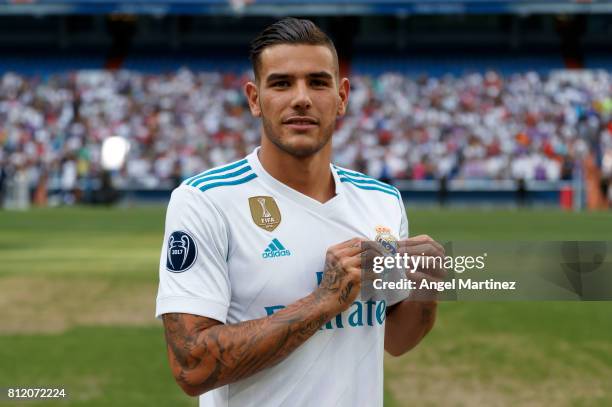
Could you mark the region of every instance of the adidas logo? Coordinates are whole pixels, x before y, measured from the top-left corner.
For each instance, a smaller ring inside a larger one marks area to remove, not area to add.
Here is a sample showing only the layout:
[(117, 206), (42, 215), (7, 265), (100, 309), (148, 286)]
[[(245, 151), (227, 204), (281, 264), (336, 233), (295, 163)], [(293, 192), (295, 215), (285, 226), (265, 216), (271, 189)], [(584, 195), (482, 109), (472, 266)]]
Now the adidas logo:
[(291, 252), (288, 250), (275, 238), (272, 241), (264, 251), (262, 254), (262, 258), (272, 258), (286, 256), (290, 256)]

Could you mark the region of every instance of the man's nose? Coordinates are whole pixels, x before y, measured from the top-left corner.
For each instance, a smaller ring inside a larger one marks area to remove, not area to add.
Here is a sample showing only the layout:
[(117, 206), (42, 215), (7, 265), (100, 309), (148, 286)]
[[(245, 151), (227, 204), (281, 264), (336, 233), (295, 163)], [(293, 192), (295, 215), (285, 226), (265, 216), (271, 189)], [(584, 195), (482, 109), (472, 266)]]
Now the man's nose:
[(309, 109), (312, 105), (312, 103), (307, 85), (302, 81), (298, 81), (295, 87), (295, 91), (292, 103), (292, 107), (295, 109)]

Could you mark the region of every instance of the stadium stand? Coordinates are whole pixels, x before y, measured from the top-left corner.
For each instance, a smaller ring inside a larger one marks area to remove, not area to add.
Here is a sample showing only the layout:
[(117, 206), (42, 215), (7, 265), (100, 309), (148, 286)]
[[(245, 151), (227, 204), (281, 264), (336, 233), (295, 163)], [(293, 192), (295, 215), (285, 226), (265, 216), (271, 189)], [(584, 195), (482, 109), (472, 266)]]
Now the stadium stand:
[[(547, 77), (534, 72), (504, 75), (489, 71), (438, 77), (416, 77), (395, 73), (354, 76), (350, 111), (337, 130), (335, 140), (337, 163), (392, 182), (403, 180), (422, 181), (445, 179), (453, 185), (470, 180), (570, 181), (578, 159), (592, 153), (606, 180), (611, 174), (612, 147), (611, 100), (612, 76), (606, 71), (581, 72), (553, 71)], [(251, 118), (240, 88), (249, 74), (198, 73), (185, 68), (171, 72), (155, 74), (124, 70), (117, 71), (89, 70), (50, 75), (47, 79), (6, 72), (0, 81), (0, 138), (9, 174), (19, 168), (27, 169), (30, 188), (34, 190), (41, 179), (48, 179), (49, 190), (94, 190), (102, 172), (99, 161), (102, 140), (110, 136), (121, 136), (130, 141), (131, 148), (125, 170), (113, 174), (119, 185), (131, 188), (168, 189), (190, 174), (242, 157), (258, 143), (258, 124)], [(199, 61), (199, 67), (229, 66), (236, 61)], [(126, 61), (126, 66), (143, 68), (150, 60)], [(46, 65), (53, 68), (62, 66), (62, 61)], [(157, 70), (169, 68), (158, 60)], [(384, 67), (393, 72), (393, 64)]]
[[(377, 8), (380, 4), (363, 0), (360, 14), (350, 15), (338, 3), (328, 17), (316, 17), (338, 44), (342, 72), (350, 72), (353, 86), (349, 114), (340, 122), (335, 136), (336, 162), (395, 184), (414, 198), (426, 200), (475, 196), (488, 201), (524, 195), (537, 201), (558, 204), (561, 191), (573, 190), (576, 203), (581, 201), (580, 183), (590, 186), (586, 202), (603, 202), (612, 177), (612, 137), (611, 60), (605, 51), (609, 41), (606, 15), (536, 15), (519, 13), (514, 7), (532, 7), (531, 2), (450, 2), (465, 10), (427, 9), (414, 0), (393, 3), (409, 14)], [(43, 196), (41, 184), (67, 201), (95, 201), (96, 190), (109, 183), (125, 190), (162, 191), (164, 197), (180, 179), (247, 154), (258, 143), (258, 123), (251, 118), (240, 88), (248, 76), (247, 42), (270, 17), (227, 16), (208, 6), (230, 7), (226, 1), (168, 3), (169, 8), (160, 8), (108, 14), (104, 7), (125, 7), (119, 4), (82, 8), (96, 2), (70, 2), (71, 10), (48, 8), (52, 2), (18, 5), (0, 1), (0, 121), (0, 161), (6, 186), (16, 179), (26, 183), (33, 196)], [(102, 142), (110, 136), (123, 136), (131, 144), (125, 168), (111, 173), (112, 183), (100, 166)], [(245, 11), (281, 5), (272, 0), (254, 2)], [(177, 7), (197, 7), (188, 15), (182, 15)], [(594, 70), (562, 70), (570, 66), (583, 66)], [(482, 15), (494, 11), (470, 7), (496, 7), (496, 15)]]

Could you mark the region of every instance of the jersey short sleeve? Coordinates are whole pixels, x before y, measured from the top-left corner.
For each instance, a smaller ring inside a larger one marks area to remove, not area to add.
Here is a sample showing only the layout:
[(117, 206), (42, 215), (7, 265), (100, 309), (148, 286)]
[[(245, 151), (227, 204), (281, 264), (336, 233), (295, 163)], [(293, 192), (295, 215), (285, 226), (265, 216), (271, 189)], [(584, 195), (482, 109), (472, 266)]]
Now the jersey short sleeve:
[(401, 213), (400, 212), (401, 219), (399, 233), (399, 238), (400, 240), (404, 240), (408, 238), (409, 236), (409, 231), (407, 215), (404, 203), (402, 199), (400, 199), (399, 202), (400, 209)]
[(167, 210), (164, 237), (161, 253), (159, 269), (159, 287), (156, 305), (156, 317), (169, 313), (187, 313), (207, 317), (225, 323), (230, 302), (231, 293), (227, 262), (228, 248), (228, 237), (227, 228), (219, 211), (204, 193), (190, 186), (182, 185), (173, 191)]

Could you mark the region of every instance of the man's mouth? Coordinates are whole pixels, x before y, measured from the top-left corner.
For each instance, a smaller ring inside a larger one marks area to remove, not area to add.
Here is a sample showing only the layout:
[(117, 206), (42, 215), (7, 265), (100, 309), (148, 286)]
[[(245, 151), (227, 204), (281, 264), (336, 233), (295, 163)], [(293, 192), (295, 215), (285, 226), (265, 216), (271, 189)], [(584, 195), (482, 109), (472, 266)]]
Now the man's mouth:
[(310, 129), (318, 126), (318, 121), (312, 117), (302, 116), (295, 116), (287, 119), (283, 121), (284, 125), (294, 130), (302, 131)]

